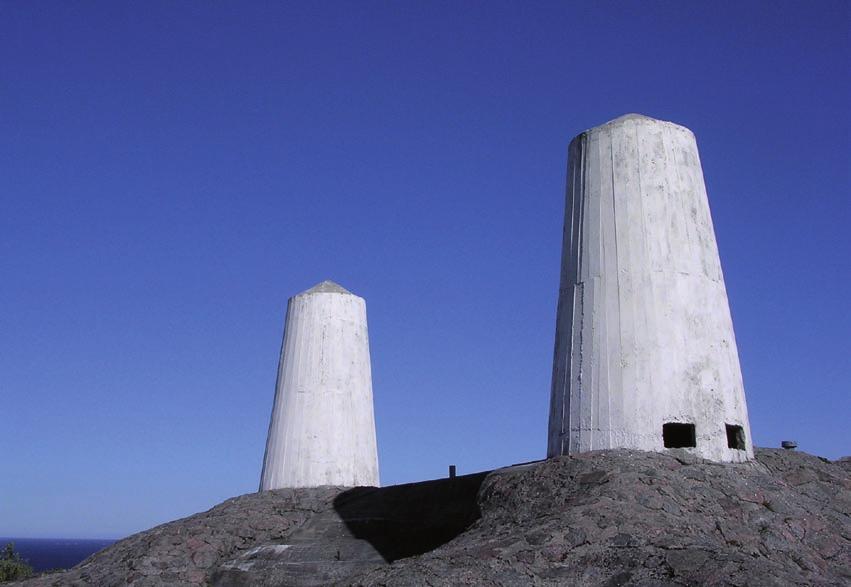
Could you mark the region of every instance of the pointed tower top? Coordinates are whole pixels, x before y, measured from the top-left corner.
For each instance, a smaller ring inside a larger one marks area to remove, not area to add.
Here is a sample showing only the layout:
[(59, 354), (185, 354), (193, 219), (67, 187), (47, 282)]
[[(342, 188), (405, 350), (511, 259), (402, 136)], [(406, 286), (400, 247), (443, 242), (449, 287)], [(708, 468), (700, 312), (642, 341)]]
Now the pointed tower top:
[(304, 295), (318, 293), (336, 293), (353, 295), (352, 293), (333, 281), (328, 280), (324, 280), (311, 288), (296, 295)]

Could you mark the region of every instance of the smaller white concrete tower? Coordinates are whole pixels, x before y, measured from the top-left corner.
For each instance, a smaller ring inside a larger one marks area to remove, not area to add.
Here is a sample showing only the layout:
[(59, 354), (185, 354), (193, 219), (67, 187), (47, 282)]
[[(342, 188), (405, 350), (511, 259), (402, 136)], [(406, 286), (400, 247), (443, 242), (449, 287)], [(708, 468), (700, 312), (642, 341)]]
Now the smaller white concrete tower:
[(274, 402), (265, 453), (260, 485), (261, 491), (287, 487), (342, 486), (379, 486), (379, 477), (365, 301), (333, 282), (325, 281), (289, 299)]

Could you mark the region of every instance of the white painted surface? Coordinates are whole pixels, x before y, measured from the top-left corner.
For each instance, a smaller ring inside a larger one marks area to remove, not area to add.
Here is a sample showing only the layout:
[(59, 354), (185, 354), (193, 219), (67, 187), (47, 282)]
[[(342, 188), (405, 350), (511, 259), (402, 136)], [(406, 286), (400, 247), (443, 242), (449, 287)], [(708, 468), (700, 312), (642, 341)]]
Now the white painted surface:
[[(746, 403), (733, 327), (695, 138), (691, 131), (681, 126), (638, 115), (628, 115), (579, 135), (570, 144), (561, 281), (557, 319), (547, 456), (614, 448), (664, 451), (662, 428), (665, 422), (686, 422), (695, 424), (697, 447), (686, 450), (715, 461), (744, 461), (753, 457)], [(744, 430), (746, 451), (728, 448), (725, 424), (740, 425)]]
[(350, 486), (379, 486), (379, 479), (365, 301), (331, 281), (325, 281), (289, 300), (274, 403), (268, 436), (260, 485), (260, 491), (286, 487), (311, 487), (325, 485)]

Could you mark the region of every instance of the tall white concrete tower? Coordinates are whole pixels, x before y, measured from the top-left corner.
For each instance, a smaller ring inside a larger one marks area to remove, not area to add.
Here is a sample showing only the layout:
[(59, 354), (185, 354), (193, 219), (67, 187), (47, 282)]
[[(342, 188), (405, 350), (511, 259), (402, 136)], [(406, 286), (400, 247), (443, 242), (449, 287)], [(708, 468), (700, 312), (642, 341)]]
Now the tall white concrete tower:
[(695, 137), (688, 128), (632, 113), (577, 135), (570, 144), (562, 259), (547, 449), (549, 457), (601, 449), (626, 448), (654, 451), (680, 447), (710, 460), (732, 462), (749, 460), (753, 454), (745, 397), (733, 327)]
[(289, 299), (273, 409), (268, 434), (260, 485), (261, 491), (286, 487), (309, 487), (325, 485), (350, 486), (379, 486), (379, 477), (365, 301), (333, 282), (325, 281)]

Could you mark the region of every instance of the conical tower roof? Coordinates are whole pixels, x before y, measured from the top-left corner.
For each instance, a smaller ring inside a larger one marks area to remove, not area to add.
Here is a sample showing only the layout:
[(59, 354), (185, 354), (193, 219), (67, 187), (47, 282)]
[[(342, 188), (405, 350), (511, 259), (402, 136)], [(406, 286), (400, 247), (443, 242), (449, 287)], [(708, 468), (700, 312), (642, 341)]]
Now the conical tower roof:
[(336, 293), (354, 295), (349, 291), (338, 284), (330, 280), (325, 280), (308, 289), (296, 295), (306, 295), (318, 293)]

